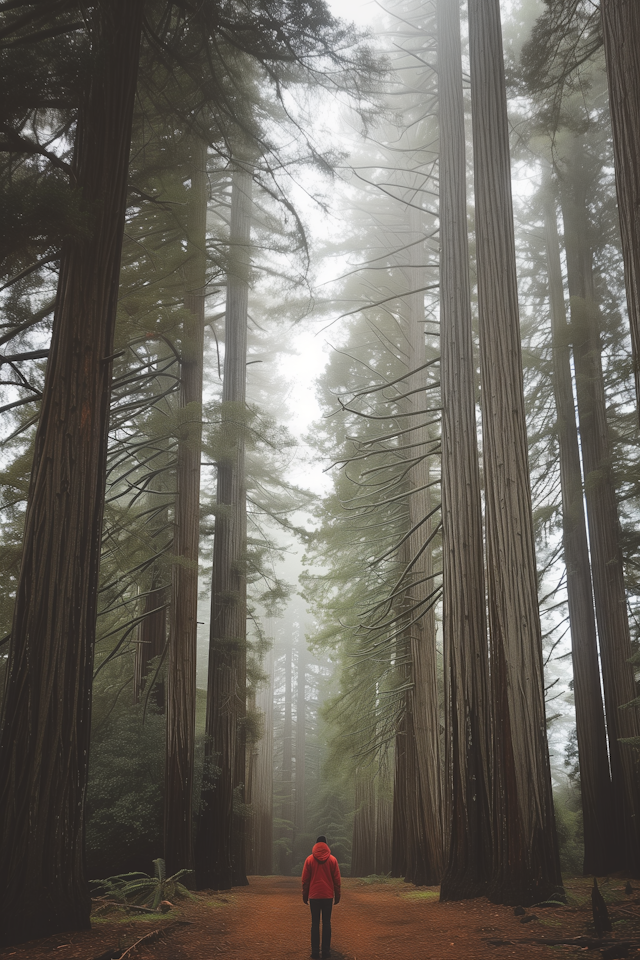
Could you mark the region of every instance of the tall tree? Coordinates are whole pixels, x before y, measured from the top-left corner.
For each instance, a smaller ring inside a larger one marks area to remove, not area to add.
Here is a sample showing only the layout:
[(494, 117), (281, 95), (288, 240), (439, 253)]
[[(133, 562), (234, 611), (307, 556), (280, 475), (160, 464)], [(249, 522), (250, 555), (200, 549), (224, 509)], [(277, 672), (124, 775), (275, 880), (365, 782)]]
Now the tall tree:
[(0, 904), (0, 941), (8, 944), (62, 930), (89, 927), (90, 902), (84, 876), (83, 811), (89, 746), (91, 687), (109, 407), (109, 391), (134, 100), (138, 70), (143, 0), (98, 2), (86, 14), (91, 37), (91, 71), (76, 133), (73, 174), (86, 216), (85, 236), (64, 242), (56, 302), (53, 334), (36, 442), (25, 528), (22, 564), (16, 599), (0, 747), (0, 857), (3, 864)]
[(374, 772), (369, 764), (356, 768), (355, 774), (354, 811), (350, 876), (355, 877), (366, 877), (376, 873), (376, 796)]
[(438, 0), (438, 68), (440, 119), (439, 189), (440, 193), (440, 291), (442, 419), (443, 618), (445, 681), (447, 864), (441, 887), (442, 900), (476, 897), (484, 893), (491, 875), (490, 698), (482, 524), (475, 407), (475, 366), (473, 354), (466, 202), (466, 161), (459, 8), (459, 0)]
[(634, 369), (639, 417), (640, 413), (640, 221), (637, 213), (640, 208), (640, 118), (638, 108), (640, 97), (640, 8), (635, 0), (602, 0), (600, 7), (609, 86), (616, 183), (625, 272), (625, 281), (634, 360)]
[(614, 812), (604, 713), (602, 701), (589, 552), (587, 537), (579, 447), (571, 372), (570, 335), (566, 319), (554, 186), (548, 174), (545, 181), (544, 212), (553, 358), (553, 385), (556, 405), (562, 500), (562, 524), (564, 557), (567, 573), (567, 592), (571, 633), (577, 739), (579, 755), (584, 838), (584, 874), (604, 875), (616, 868), (617, 854), (613, 840)]
[(489, 896), (497, 902), (530, 904), (547, 897), (561, 885), (546, 734), (542, 653), (524, 409), (507, 112), (499, 0), (469, 0), (469, 17), (476, 223), (486, 517), (487, 575), (493, 715), (493, 788), (494, 860)]
[[(404, 705), (397, 723), (394, 747), (394, 772), (391, 851), (391, 876), (401, 878), (407, 874), (408, 863), (407, 848), (410, 843), (416, 843), (416, 829), (409, 829), (410, 817), (416, 806), (411, 802), (412, 798), (410, 787), (415, 787), (415, 782), (410, 780), (410, 773), (416, 771), (411, 762), (412, 733), (411, 720), (405, 697)], [(408, 655), (407, 642), (405, 638), (397, 644), (396, 661), (401, 665), (402, 671), (401, 677), (405, 684), (409, 683)]]
[(256, 706), (262, 717), (263, 735), (254, 743), (254, 753), (255, 757), (251, 782), (251, 792), (247, 799), (252, 811), (251, 832), (252, 842), (248, 868), (249, 874), (268, 875), (272, 873), (273, 848), (273, 710), (274, 652), (272, 647), (268, 652), (263, 667), (266, 676), (257, 693)]
[(408, 696), (414, 746), (416, 820), (420, 830), (412, 847), (418, 855), (413, 868), (405, 878), (419, 885), (438, 883), (442, 877), (443, 857), (442, 775), (440, 749), (435, 610), (432, 600), (434, 579), (432, 549), (434, 528), (431, 489), (430, 459), (424, 455), (433, 445), (429, 427), (419, 423), (419, 414), (426, 406), (426, 380), (424, 370), (426, 361), (424, 288), (425, 284), (423, 215), (414, 196), (408, 210), (408, 265), (403, 272), (407, 279), (409, 293), (403, 297), (406, 314), (405, 334), (408, 374), (404, 382), (405, 402), (416, 418), (416, 425), (409, 435), (412, 447), (422, 454), (409, 473), (407, 502), (409, 531), (406, 561), (411, 571), (404, 598), (409, 611), (409, 647), (411, 666), (411, 685)]
[(286, 645), (284, 660), (284, 712), (283, 735), (281, 779), (282, 802), (281, 813), (282, 827), (284, 832), (279, 849), (279, 865), (281, 874), (288, 877), (291, 873), (293, 841), (294, 817), (293, 774), (293, 648), (291, 638)]
[[(613, 210), (602, 173), (611, 161), (603, 57), (595, 55), (603, 44), (603, 29), (609, 33), (606, 42), (612, 113), (616, 113), (614, 136), (619, 212), (623, 228), (633, 190), (633, 157), (621, 157), (637, 130), (637, 120), (625, 113), (637, 78), (637, 53), (626, 43), (637, 27), (637, 14), (622, 2), (596, 6), (576, 0), (553, 0), (536, 23), (531, 41), (523, 48), (524, 75), (531, 94), (539, 100), (539, 124), (552, 140), (564, 229), (571, 320), (568, 335), (573, 353), (593, 589), (604, 694), (610, 772), (616, 813), (609, 820), (609, 855), (618, 869), (638, 870), (638, 844), (635, 807), (638, 791), (632, 755), (618, 738), (636, 735), (638, 719), (634, 712), (619, 709), (633, 687), (628, 616), (622, 557), (622, 540), (615, 482), (625, 471), (612, 451), (624, 449), (619, 428), (610, 429), (609, 417), (619, 416), (627, 385), (617, 376), (615, 400), (606, 390), (602, 344), (605, 331), (609, 352), (606, 363), (608, 381), (616, 367), (614, 321), (617, 310), (617, 265), (606, 264), (605, 248), (616, 249), (618, 239), (610, 233)], [(632, 235), (626, 232), (624, 257), (629, 309), (633, 325), (634, 308)], [(610, 44), (628, 14), (626, 39), (618, 36), (621, 49), (619, 62)], [(599, 298), (608, 315), (605, 325)], [(628, 357), (626, 344), (618, 351)], [(618, 63), (628, 74), (617, 72)]]
[(593, 267), (590, 218), (588, 209), (589, 173), (585, 144), (581, 136), (570, 135), (561, 161), (560, 198), (563, 217), (577, 403), (584, 472), (584, 492), (586, 501), (593, 587), (599, 640), (609, 748), (609, 758), (616, 813), (614, 824), (614, 856), (618, 869), (627, 869), (635, 875), (640, 871), (640, 783), (636, 760), (630, 748), (619, 743), (620, 738), (639, 736), (640, 721), (635, 710), (620, 709), (635, 698), (634, 670), (629, 660), (632, 654), (619, 532), (618, 508), (613, 473), (601, 354), (599, 311)]
[(170, 635), (167, 680), (167, 718), (164, 845), (165, 860), (170, 873), (193, 868), (192, 810), (195, 723), (199, 536), (200, 530), (200, 472), (202, 437), (202, 407), (206, 266), (206, 226), (208, 193), (206, 144), (197, 136), (189, 138), (189, 171), (191, 183), (187, 208), (184, 317), (180, 364), (180, 397), (173, 549), (175, 560), (172, 573), (172, 601), (170, 609)]
[(296, 734), (295, 757), (295, 824), (296, 836), (305, 832), (305, 799), (306, 747), (306, 680), (307, 650), (304, 635), (301, 630), (298, 642), (298, 651), (296, 701)]
[[(246, 713), (246, 576), (245, 572), (246, 530), (245, 445), (243, 431), (245, 417), (248, 301), (250, 272), (250, 243), (252, 196), (252, 172), (246, 164), (236, 160), (233, 170), (225, 326), (225, 346), (222, 406), (222, 427), (227, 439), (227, 451), (218, 463), (216, 524), (214, 543), (205, 755), (208, 763), (203, 781), (203, 808), (199, 822), (196, 866), (198, 886), (228, 890), (244, 871), (244, 864), (234, 863), (234, 789), (242, 793), (245, 767), (245, 751), (241, 727)], [(219, 776), (213, 781), (211, 763), (220, 769)]]

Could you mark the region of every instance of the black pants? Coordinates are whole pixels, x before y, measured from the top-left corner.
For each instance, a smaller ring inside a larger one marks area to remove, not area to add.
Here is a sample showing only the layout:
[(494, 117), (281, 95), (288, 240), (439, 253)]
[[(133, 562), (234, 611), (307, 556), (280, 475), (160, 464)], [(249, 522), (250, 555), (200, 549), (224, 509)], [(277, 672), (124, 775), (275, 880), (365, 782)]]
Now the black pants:
[(330, 953), (331, 935), (331, 916), (333, 903), (333, 899), (310, 899), (309, 903), (311, 911), (312, 920), (311, 931), (311, 951), (313, 956), (319, 956), (320, 936), (320, 916), (322, 912), (322, 957), (328, 957)]

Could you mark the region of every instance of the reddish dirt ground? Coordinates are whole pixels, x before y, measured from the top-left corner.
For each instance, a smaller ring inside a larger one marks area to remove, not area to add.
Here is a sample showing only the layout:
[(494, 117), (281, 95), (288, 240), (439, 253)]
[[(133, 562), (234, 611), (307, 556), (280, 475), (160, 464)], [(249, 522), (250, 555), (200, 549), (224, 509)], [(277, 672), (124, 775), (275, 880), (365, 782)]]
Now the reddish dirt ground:
[[(554, 956), (578, 953), (599, 959), (601, 950), (588, 950), (576, 945), (550, 946), (522, 942), (529, 939), (593, 936), (588, 880), (577, 880), (568, 885), (569, 906), (528, 910), (539, 918), (523, 925), (510, 907), (496, 906), (483, 899), (458, 903), (439, 903), (437, 888), (414, 888), (399, 881), (373, 882), (348, 879), (343, 881), (343, 898), (333, 913), (332, 956), (337, 960), (507, 960), (553, 960)], [(164, 916), (134, 917), (117, 908), (111, 914), (96, 916), (92, 931), (62, 935), (0, 950), (1, 960), (92, 960), (125, 951), (146, 935), (160, 932), (125, 954), (133, 960), (303, 960), (309, 956), (310, 913), (301, 901), (300, 882), (297, 878), (254, 877), (249, 886), (221, 894), (202, 892)], [(624, 881), (614, 879), (600, 883), (610, 904), (615, 940), (633, 939), (640, 944), (640, 899), (623, 895)], [(640, 958), (640, 951), (634, 945), (627, 956)]]

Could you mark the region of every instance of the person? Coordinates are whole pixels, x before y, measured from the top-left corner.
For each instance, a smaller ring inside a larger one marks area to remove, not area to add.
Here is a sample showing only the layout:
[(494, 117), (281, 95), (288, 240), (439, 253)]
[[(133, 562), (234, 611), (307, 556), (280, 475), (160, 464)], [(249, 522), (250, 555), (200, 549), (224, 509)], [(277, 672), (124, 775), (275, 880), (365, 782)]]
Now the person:
[[(319, 836), (312, 849), (312, 853), (305, 861), (302, 874), (302, 888), (303, 902), (310, 905), (312, 921), (311, 930), (311, 957), (315, 960), (321, 956), (325, 960), (331, 956), (330, 948), (331, 942), (331, 917), (333, 902), (337, 905), (340, 901), (341, 889), (341, 877), (337, 859), (333, 856), (324, 836)], [(320, 918), (322, 914), (322, 954), (320, 954)]]

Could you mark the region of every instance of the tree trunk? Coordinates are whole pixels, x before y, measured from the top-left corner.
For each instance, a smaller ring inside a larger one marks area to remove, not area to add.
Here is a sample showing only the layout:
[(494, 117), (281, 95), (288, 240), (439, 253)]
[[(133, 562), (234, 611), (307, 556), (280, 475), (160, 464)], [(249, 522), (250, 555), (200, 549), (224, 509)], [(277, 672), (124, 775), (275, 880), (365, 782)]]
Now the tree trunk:
[(572, 646), (573, 675), (584, 833), (584, 875), (603, 876), (616, 869), (616, 853), (613, 841), (614, 811), (600, 679), (596, 631), (591, 581), (591, 572), (584, 511), (580, 458), (571, 373), (569, 334), (566, 318), (554, 192), (549, 177), (545, 186), (544, 210), (553, 354), (553, 383), (556, 406), (562, 497), (563, 548), (567, 575), (567, 590)]
[[(234, 835), (238, 830), (233, 813), (234, 788), (239, 801), (244, 801), (244, 790), (237, 780), (239, 770), (244, 777), (244, 741), (241, 731), (246, 711), (246, 576), (245, 572), (246, 520), (245, 448), (243, 430), (246, 390), (247, 318), (250, 265), (251, 173), (240, 165), (234, 169), (231, 204), (230, 259), (227, 287), (222, 423), (232, 454), (218, 463), (216, 526), (214, 540), (205, 754), (205, 770), (203, 776), (203, 809), (200, 820), (196, 856), (198, 886), (229, 890), (245, 864), (234, 864)], [(213, 766), (220, 769), (214, 779)], [(245, 848), (243, 840), (235, 850)]]
[(590, 239), (591, 229), (586, 200), (586, 174), (583, 164), (581, 143), (577, 140), (572, 144), (567, 175), (562, 184), (561, 201), (564, 225), (578, 411), (583, 462), (593, 585), (601, 660), (609, 749), (609, 758), (616, 812), (614, 822), (617, 868), (640, 876), (640, 779), (633, 750), (619, 743), (619, 738), (640, 736), (640, 724), (636, 710), (619, 709), (636, 696), (633, 669), (629, 662), (632, 652), (627, 611), (616, 497), (612, 472), (601, 356), (598, 310), (595, 293)]
[(445, 671), (445, 707), (447, 863), (441, 887), (441, 900), (470, 899), (484, 894), (491, 875), (490, 732), (490, 698), (480, 486), (475, 409), (475, 366), (473, 354), (466, 205), (466, 167), (459, 8), (459, 0), (438, 0), (438, 70), (440, 117), (440, 292), (442, 425), (443, 620)]
[[(428, 596), (433, 591), (431, 547), (423, 548), (431, 533), (431, 523), (423, 524), (401, 545), (398, 558), (402, 567), (413, 563), (407, 588), (398, 603), (398, 610), (408, 610), (405, 635), (399, 644), (400, 674), (408, 685), (403, 712), (396, 740), (396, 776), (395, 780), (392, 855), (392, 873), (418, 885), (439, 883), (442, 870), (442, 819), (437, 682), (436, 677), (435, 618)], [(425, 361), (424, 312), (424, 294), (414, 293), (403, 297), (405, 305), (405, 360), (408, 372), (423, 366)], [(428, 461), (424, 459), (411, 468), (407, 481), (407, 523), (410, 530), (430, 513), (429, 491), (422, 489), (429, 481)], [(424, 268), (420, 266), (425, 251), (420, 241), (423, 234), (420, 211), (410, 206), (407, 212), (409, 230), (407, 247), (409, 263), (402, 271), (409, 290), (418, 290), (424, 286)], [(405, 411), (424, 409), (424, 380), (419, 373), (407, 376), (403, 383)], [(426, 456), (430, 440), (427, 426), (417, 425), (411, 432), (411, 443), (420, 443)]]
[[(407, 711), (405, 706), (400, 717), (395, 738), (394, 761), (394, 781), (392, 815), (391, 870), (391, 876), (397, 878), (405, 876), (407, 867), (407, 824), (408, 820), (407, 779)], [(407, 643), (398, 642), (398, 658), (407, 657), (403, 649)]]
[(618, 204), (625, 271), (625, 281), (634, 360), (634, 368), (638, 409), (640, 415), (640, 113), (638, 107), (640, 100), (640, 9), (637, 0), (601, 0), (602, 25), (608, 77)]
[(376, 872), (375, 858), (376, 849), (375, 838), (375, 787), (374, 770), (368, 765), (356, 768), (355, 775), (355, 807), (352, 840), (351, 877), (368, 877)]
[(134, 98), (138, 71), (142, 0), (116, 0), (96, 4), (89, 17), (92, 42), (90, 82), (78, 122), (73, 168), (87, 218), (83, 240), (64, 242), (51, 347), (36, 439), (25, 527), (23, 555), (14, 613), (0, 748), (0, 943), (9, 944), (89, 926), (90, 900), (84, 874), (84, 812), (91, 712), (91, 690), (109, 411), (109, 395)]
[(375, 834), (375, 873), (387, 875), (391, 870), (391, 847), (393, 823), (393, 803), (391, 797), (392, 782), (386, 761), (383, 766), (379, 769), (376, 781), (376, 811)]
[(295, 769), (295, 828), (296, 836), (305, 832), (305, 761), (306, 739), (306, 659), (307, 651), (304, 636), (301, 631), (298, 644), (298, 659), (297, 682)]
[(541, 634), (538, 609), (535, 554), (529, 478), (520, 345), (509, 148), (499, 0), (469, 0), (469, 22), (476, 208), (476, 237), (481, 360), (486, 512), (487, 572), (493, 707), (494, 785), (494, 861), (490, 895), (494, 901), (527, 905), (548, 898), (561, 884), (546, 734)]
[[(428, 871), (426, 836), (423, 802), (420, 783), (414, 712), (414, 699), (411, 688), (414, 676), (412, 658), (411, 628), (407, 626), (397, 644), (397, 670), (402, 683), (406, 687), (395, 739), (395, 766), (392, 827), (391, 876), (404, 878), (407, 882), (419, 884)], [(400, 547), (399, 558), (402, 566), (407, 566), (410, 560), (408, 540)], [(410, 602), (408, 596), (404, 596), (400, 602), (405, 609)]]
[[(406, 746), (405, 771), (406, 778), (405, 789), (406, 830), (405, 835), (405, 861), (404, 878), (406, 882), (421, 885), (428, 873), (430, 866), (427, 860), (426, 828), (424, 814), (424, 808), (420, 780), (415, 716), (413, 710), (414, 700), (410, 689), (406, 695), (405, 728)], [(411, 664), (411, 675), (413, 678), (413, 664)]]
[[(421, 866), (411, 879), (418, 885), (433, 885), (439, 883), (442, 876), (443, 862), (442, 776), (440, 750), (435, 610), (431, 595), (434, 590), (432, 548), (423, 546), (430, 541), (433, 523), (426, 521), (407, 540), (409, 558), (413, 562), (412, 581), (406, 596), (410, 607), (421, 604), (411, 615), (410, 645), (412, 668), (411, 710), (415, 740), (417, 787), (423, 849), (420, 855)], [(430, 477), (429, 459), (426, 454), (431, 440), (428, 426), (417, 426), (410, 435), (412, 443), (421, 442), (424, 459), (414, 465), (409, 474), (408, 514), (410, 530), (431, 513)], [(404, 298), (408, 308), (408, 327), (406, 334), (409, 370), (415, 370), (426, 363), (424, 294), (420, 292)], [(425, 284), (423, 228), (421, 211), (412, 206), (409, 210), (410, 242), (409, 252), (411, 264), (407, 271), (411, 290), (420, 290)], [(408, 377), (403, 383), (407, 392), (416, 391), (407, 398), (408, 408), (416, 412), (425, 408), (426, 392), (417, 392), (424, 384), (424, 371)]]
[(263, 735), (255, 745), (257, 753), (251, 800), (253, 824), (253, 864), (249, 871), (259, 875), (268, 875), (272, 873), (273, 845), (273, 680), (274, 660), (273, 649), (269, 649), (264, 666), (267, 679), (259, 689), (256, 700), (256, 706), (263, 716)]
[(284, 832), (283, 842), (280, 847), (280, 871), (283, 876), (291, 876), (292, 854), (292, 838), (294, 813), (293, 792), (293, 741), (292, 704), (292, 646), (289, 640), (285, 655), (285, 687), (283, 743), (282, 782), (282, 807), (281, 816)]
[[(245, 825), (245, 862), (247, 874), (255, 873), (254, 830), (254, 800), (256, 788), (256, 773), (258, 757), (258, 741), (254, 739), (252, 734), (251, 738), (247, 738), (245, 788), (245, 803), (251, 812)], [(256, 716), (256, 698), (255, 689), (251, 688), (248, 692), (248, 713)]]
[[(358, 763), (357, 758), (354, 774), (354, 814), (352, 836), (350, 876), (355, 877), (365, 877), (376, 873), (376, 794), (380, 772), (374, 760), (362, 760)], [(361, 702), (360, 711), (361, 716), (374, 717), (376, 713), (376, 685), (373, 683), (367, 686), (365, 696)]]
[(206, 220), (208, 189), (206, 168), (207, 148), (201, 140), (192, 139), (190, 161), (191, 185), (187, 216), (187, 261), (185, 265), (185, 315), (180, 366), (181, 382), (173, 551), (176, 559), (172, 572), (172, 601), (170, 611), (170, 637), (167, 679), (167, 717), (164, 838), (165, 858), (169, 874), (193, 867), (192, 810), (196, 690), (197, 624), (200, 484), (205, 291), (206, 279)]

